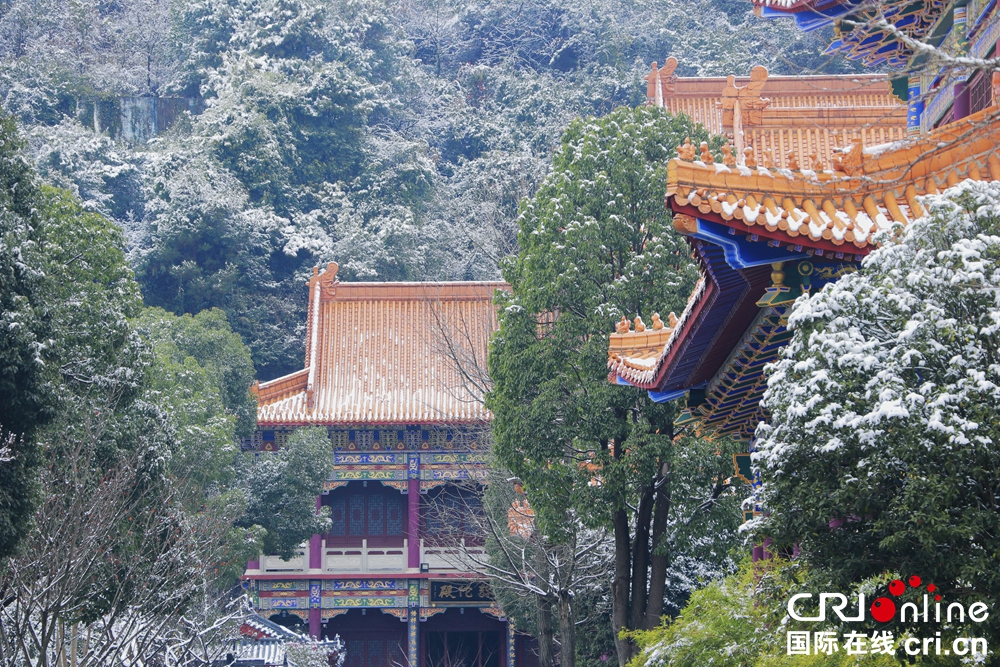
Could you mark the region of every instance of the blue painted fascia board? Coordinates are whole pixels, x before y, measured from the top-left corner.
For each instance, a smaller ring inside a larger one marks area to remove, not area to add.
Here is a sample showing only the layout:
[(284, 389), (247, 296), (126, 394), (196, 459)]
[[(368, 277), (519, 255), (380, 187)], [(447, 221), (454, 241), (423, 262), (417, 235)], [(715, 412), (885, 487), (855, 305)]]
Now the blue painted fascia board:
[(790, 253), (780, 248), (771, 248), (763, 242), (751, 242), (747, 241), (739, 235), (730, 233), (731, 228), (721, 224), (696, 218), (696, 231), (689, 235), (720, 247), (723, 251), (726, 262), (734, 269), (744, 269), (784, 261), (803, 259), (809, 256), (805, 253)]

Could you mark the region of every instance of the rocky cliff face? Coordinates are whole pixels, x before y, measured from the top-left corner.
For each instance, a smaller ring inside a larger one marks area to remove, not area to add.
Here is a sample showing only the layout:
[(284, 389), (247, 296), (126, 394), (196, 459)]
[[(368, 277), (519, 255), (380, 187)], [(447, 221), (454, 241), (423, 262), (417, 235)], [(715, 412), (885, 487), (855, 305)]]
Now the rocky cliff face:
[(186, 110), (195, 116), (204, 110), (204, 100), (196, 97), (154, 97), (150, 96), (132, 97), (123, 96), (93, 100), (78, 100), (77, 105), (77, 118), (85, 125), (99, 133), (108, 133), (111, 138), (136, 143), (143, 143), (169, 129)]

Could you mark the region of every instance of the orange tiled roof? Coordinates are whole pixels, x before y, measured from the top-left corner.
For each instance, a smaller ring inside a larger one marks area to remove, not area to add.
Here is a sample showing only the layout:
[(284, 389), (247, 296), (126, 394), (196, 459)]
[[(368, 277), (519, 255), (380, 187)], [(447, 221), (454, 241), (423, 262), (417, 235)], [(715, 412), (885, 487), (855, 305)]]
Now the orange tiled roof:
[(321, 275), (316, 269), (309, 283), (309, 317), (307, 325), (306, 367), (298, 372), (256, 386), (260, 426), (463, 423), (482, 422), (491, 418), (482, 403), (482, 388), (477, 375), (485, 366), (488, 338), (498, 325), (492, 299), (495, 290), (507, 288), (503, 282), (414, 283), (342, 283), (336, 280), (337, 265), (332, 263)]
[(757, 234), (781, 243), (851, 252), (855, 248), (866, 252), (873, 233), (896, 222), (905, 223), (923, 214), (917, 196), (938, 192), (966, 178), (1000, 180), (1000, 161), (995, 153), (1000, 145), (1000, 111), (993, 107), (910, 140), (866, 148), (860, 142), (842, 152), (838, 169), (817, 172), (809, 169), (748, 168), (674, 159), (668, 165), (667, 204), (675, 212), (675, 225), (681, 233), (692, 232), (693, 216), (720, 220), (739, 232)]
[(658, 370), (680, 336), (673, 333), (681, 332), (689, 326), (694, 312), (698, 309), (701, 299), (710, 283), (702, 276), (696, 284), (680, 317), (676, 318), (672, 312), (669, 318), (669, 326), (663, 326), (659, 329), (632, 330), (628, 325), (627, 320), (619, 324), (617, 332), (610, 335), (608, 369), (616, 375), (637, 386), (646, 386), (655, 381)]
[[(874, 147), (843, 156), (847, 171), (815, 173), (808, 170), (751, 169), (673, 160), (669, 164), (667, 204), (674, 212), (675, 226), (683, 235), (696, 233), (697, 218), (718, 221), (741, 234), (822, 256), (830, 249), (848, 263), (869, 252), (872, 232), (898, 222), (905, 224), (924, 213), (917, 197), (953, 186), (963, 179), (1000, 181), (1000, 106), (991, 108), (896, 145)], [(637, 386), (652, 387), (679, 340), (683, 339), (714, 284), (703, 278), (697, 285), (680, 317), (662, 330), (636, 332), (624, 323), (610, 336), (608, 368), (611, 373)], [(816, 277), (834, 279), (849, 268), (816, 269), (833, 273)]]
[[(788, 166), (787, 154), (791, 151), (800, 162), (812, 162), (812, 154), (829, 165), (837, 147), (849, 145), (854, 138), (860, 138), (865, 145), (876, 145), (905, 139), (907, 131), (906, 105), (893, 95), (888, 78), (883, 75), (769, 76), (763, 68), (754, 68), (763, 71), (764, 79), (753, 93), (762, 102), (760, 118), (743, 124), (746, 144), (752, 147), (757, 161), (762, 163), (768, 159), (781, 168)], [(647, 103), (664, 107), (672, 113), (685, 113), (713, 134), (728, 134), (732, 132), (732, 122), (724, 116), (724, 92), (729, 84), (744, 90), (751, 82), (751, 77), (677, 77), (674, 73), (678, 63), (672, 57), (660, 68), (654, 66), (647, 78)]]

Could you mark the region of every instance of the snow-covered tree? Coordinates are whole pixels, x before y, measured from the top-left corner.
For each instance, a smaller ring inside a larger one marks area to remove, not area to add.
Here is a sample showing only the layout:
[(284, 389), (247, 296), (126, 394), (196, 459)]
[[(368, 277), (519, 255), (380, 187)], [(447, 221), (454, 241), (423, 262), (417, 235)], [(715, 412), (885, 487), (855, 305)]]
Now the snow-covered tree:
[(278, 554), (287, 559), (292, 557), (296, 548), (314, 534), (325, 532), (329, 526), (328, 511), (323, 513), (316, 510), (316, 498), (321, 493), (323, 481), (327, 479), (331, 458), (329, 436), (325, 428), (298, 428), (289, 438), (286, 447), (274, 454), (263, 453), (253, 461), (246, 472), (245, 481), (249, 499), (246, 513), (239, 520), (237, 524), (246, 527), (260, 526), (266, 530), (263, 536), (263, 551), (267, 554)]
[[(795, 334), (783, 358), (772, 369), (765, 398), (772, 420), (758, 429), (755, 459), (763, 484), (760, 497), (768, 514), (756, 523), (757, 535), (773, 539), (774, 548), (798, 546), (816, 581), (843, 591), (871, 576), (917, 574), (936, 585), (945, 601), (982, 599), (993, 607), (1000, 596), (1000, 447), (1000, 184), (967, 181), (941, 194), (923, 198), (926, 214), (878, 240), (882, 245), (864, 260), (862, 269), (795, 303), (788, 321)], [(987, 624), (990, 635), (997, 638), (998, 620), (992, 614)]]
[(52, 395), (47, 386), (42, 353), (49, 335), (43, 315), (42, 273), (24, 259), (38, 246), (41, 222), (38, 212), (40, 194), (33, 171), (22, 151), (23, 147), (11, 118), (0, 114), (0, 325), (5, 333), (0, 339), (0, 437), (6, 450), (0, 469), (0, 557), (12, 552), (28, 526), (32, 510), (34, 469), (39, 460), (33, 436), (36, 430), (51, 418)]

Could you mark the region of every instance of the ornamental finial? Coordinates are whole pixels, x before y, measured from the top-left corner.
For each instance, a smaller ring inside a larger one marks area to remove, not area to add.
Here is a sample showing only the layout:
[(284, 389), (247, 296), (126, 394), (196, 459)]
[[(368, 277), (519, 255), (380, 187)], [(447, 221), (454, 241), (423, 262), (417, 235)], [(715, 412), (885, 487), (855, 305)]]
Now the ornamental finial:
[(733, 167), (736, 166), (736, 159), (733, 155), (732, 147), (727, 139), (721, 148), (723, 155), (723, 164), (729, 167)]
[(714, 164), (714, 158), (709, 150), (708, 143), (703, 141), (700, 145), (700, 157), (701, 161), (707, 165)]
[(695, 160), (695, 149), (691, 142), (691, 138), (687, 137), (682, 145), (678, 149), (678, 156), (681, 160), (690, 162)]

